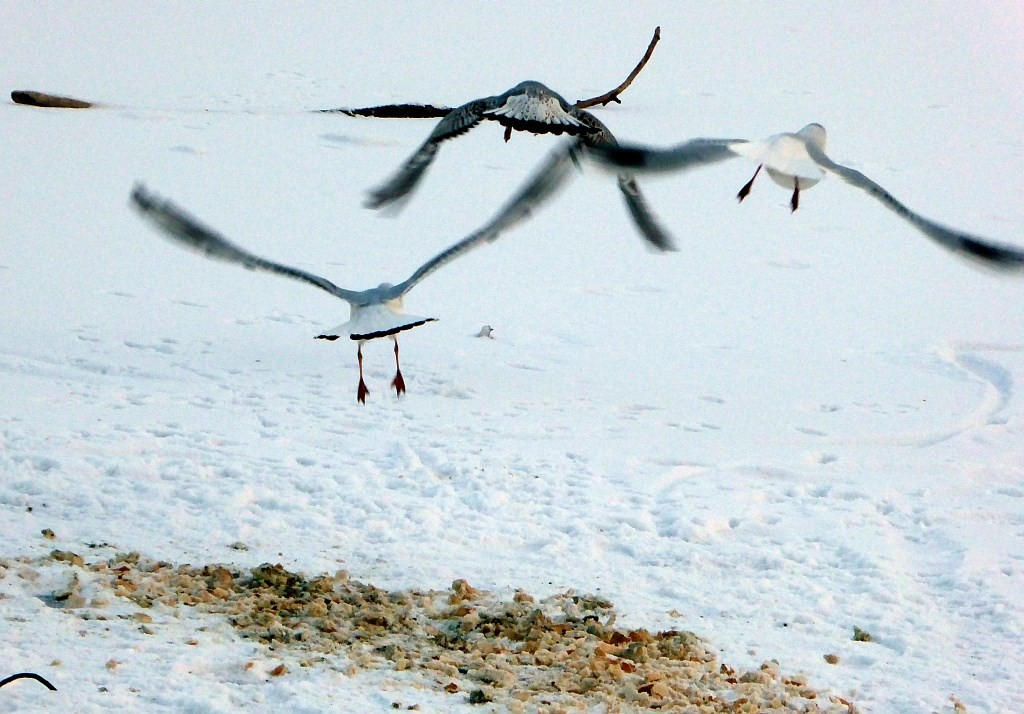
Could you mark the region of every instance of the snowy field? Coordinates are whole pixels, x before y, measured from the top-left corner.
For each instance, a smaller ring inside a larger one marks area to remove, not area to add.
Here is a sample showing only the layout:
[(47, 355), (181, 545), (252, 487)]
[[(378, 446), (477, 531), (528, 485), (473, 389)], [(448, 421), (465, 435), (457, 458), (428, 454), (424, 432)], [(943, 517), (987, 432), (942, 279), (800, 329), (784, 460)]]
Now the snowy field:
[[(221, 564), (241, 570), (272, 562), (309, 577), (341, 570), (387, 591), (447, 590), (457, 578), (506, 600), (520, 589), (539, 599), (571, 590), (609, 600), (622, 627), (696, 632), (731, 668), (756, 669), (766, 660), (867, 712), (1021, 712), (1024, 691), (1024, 280), (977, 269), (939, 249), (868, 197), (831, 177), (805, 193), (791, 216), (788, 193), (762, 178), (742, 206), (734, 198), (755, 167), (742, 159), (690, 174), (640, 179), (648, 200), (680, 245), (679, 253), (652, 254), (634, 231), (611, 176), (589, 167), (530, 221), (433, 275), (406, 297), (409, 312), (439, 318), (400, 339), (408, 395), (395, 398), (390, 341), (365, 347), (368, 402), (357, 404), (355, 346), (312, 339), (347, 317), (345, 304), (303, 284), (204, 260), (167, 243), (127, 207), (132, 184), (143, 181), (250, 250), (358, 289), (403, 279), (424, 260), (485, 222), (558, 140), (516, 133), (508, 144), (492, 122), (446, 144), (409, 205), (395, 218), (362, 208), (364, 192), (387, 177), (430, 132), (434, 120), (357, 119), (307, 110), (399, 102), (462, 103), (537, 78), (573, 101), (606, 92), (626, 77), (659, 24), (663, 40), (620, 104), (592, 110), (622, 139), (666, 145), (696, 136), (758, 138), (818, 121), (829, 129), (829, 155), (868, 174), (926, 217), (1024, 248), (1024, 8), (1018, 3), (550, 3), (468, 4), (440, 10), (435, 3), (78, 3), (0, 2), (0, 88), (62, 93), (104, 103), (89, 111), (0, 106), (0, 675), (35, 671), (57, 685), (54, 693), (27, 679), (0, 688), (0, 711), (294, 712), (509, 711), (511, 702), (469, 705), (465, 686), (449, 694), (429, 672), (350, 666), (343, 654), (303, 667), (301, 647), (269, 649), (237, 632), (224, 617), (186, 606), (141, 607), (104, 589), (97, 570), (52, 558), (54, 549), (77, 554), (92, 567), (130, 551), (177, 565)], [(565, 710), (633, 711), (580, 697)], [(473, 336), (489, 323), (495, 340)]]

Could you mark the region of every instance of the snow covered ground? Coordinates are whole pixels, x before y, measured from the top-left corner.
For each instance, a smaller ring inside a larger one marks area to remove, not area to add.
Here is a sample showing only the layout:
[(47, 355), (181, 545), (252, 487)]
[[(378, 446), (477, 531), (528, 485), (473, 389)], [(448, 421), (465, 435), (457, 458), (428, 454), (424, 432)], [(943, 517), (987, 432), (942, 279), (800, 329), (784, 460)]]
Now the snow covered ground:
[[(412, 202), (394, 219), (361, 208), (364, 191), (384, 179), (429, 133), (432, 121), (355, 119), (305, 110), (411, 101), (456, 104), (538, 78), (573, 101), (609, 90), (634, 66), (657, 24), (663, 35), (650, 63), (617, 105), (593, 110), (622, 139), (664, 144), (699, 136), (759, 138), (817, 121), (828, 127), (832, 158), (865, 171), (922, 214), (991, 238), (1024, 246), (1024, 9), (1017, 3), (931, 4), (512, 3), (438, 8), (434, 3), (54, 3), (7, 1), (0, 5), (0, 88), (52, 91), (106, 104), (79, 112), (0, 105), (0, 676), (34, 670), (55, 683), (57, 693), (25, 680), (0, 688), (0, 710), (291, 711), (481, 711), (414, 672), (294, 666), (300, 655), (243, 640), (224, 619), (182, 607), (152, 611), (154, 634), (140, 634), (136, 605), (120, 598), (76, 608), (54, 600), (77, 569), (46, 557), (56, 548), (98, 563), (131, 550), (176, 564), (281, 565), (309, 576), (340, 569), (386, 590), (446, 589), (456, 578), (509, 598), (519, 588), (539, 598), (572, 589), (610, 599), (623, 626), (695, 631), (732, 667), (755, 668), (767, 659), (870, 712), (1020, 712), (1024, 682), (1024, 280), (983, 272), (949, 256), (866, 196), (831, 178), (806, 193), (791, 216), (786, 192), (762, 179), (742, 206), (733, 198), (754, 167), (740, 159), (698, 173), (640, 181), (651, 204), (679, 241), (680, 253), (653, 255), (636, 236), (610, 176), (590, 169), (524, 226), (434, 274), (407, 297), (408, 311), (440, 318), (401, 339), (407, 396), (390, 394), (391, 343), (367, 345), (368, 404), (357, 405), (355, 349), (312, 337), (346, 318), (345, 305), (302, 284), (207, 261), (163, 241), (126, 206), (132, 183), (142, 180), (252, 251), (358, 289), (404, 278), (422, 261), (483, 223), (557, 141), (483, 126), (445, 145)], [(494, 340), (473, 337), (484, 323), (494, 326)], [(852, 641), (854, 626), (871, 633), (873, 642)]]

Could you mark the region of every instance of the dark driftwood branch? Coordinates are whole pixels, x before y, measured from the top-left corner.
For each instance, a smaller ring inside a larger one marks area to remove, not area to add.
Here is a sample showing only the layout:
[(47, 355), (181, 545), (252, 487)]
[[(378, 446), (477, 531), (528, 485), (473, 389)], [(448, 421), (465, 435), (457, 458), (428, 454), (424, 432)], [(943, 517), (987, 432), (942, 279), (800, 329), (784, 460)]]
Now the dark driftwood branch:
[(11, 98), (15, 103), (32, 106), (59, 108), (88, 108), (92, 106), (92, 103), (68, 97), (48, 94), (41, 92), (29, 90), (15, 90), (11, 92)]
[(0, 680), (0, 687), (16, 680), (25, 678), (30, 679), (35, 679), (52, 691), (56, 691), (56, 687), (51, 684), (50, 682), (40, 675), (32, 672), (25, 672), (15, 674)]
[(609, 92), (599, 96), (584, 100), (578, 101), (575, 105), (577, 109), (585, 109), (599, 104), (604, 106), (611, 102), (620, 103), (619, 95), (629, 87), (636, 76), (640, 73), (647, 63), (652, 55), (655, 47), (660, 39), (660, 26), (656, 27), (652, 38), (643, 57), (622, 84)]

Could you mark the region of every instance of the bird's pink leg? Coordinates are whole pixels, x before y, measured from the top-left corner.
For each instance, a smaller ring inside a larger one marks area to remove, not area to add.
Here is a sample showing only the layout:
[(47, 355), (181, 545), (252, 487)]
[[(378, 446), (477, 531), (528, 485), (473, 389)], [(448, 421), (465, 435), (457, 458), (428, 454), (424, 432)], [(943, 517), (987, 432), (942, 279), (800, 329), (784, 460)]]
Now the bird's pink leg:
[(392, 382), (392, 386), (396, 389), (397, 396), (399, 396), (406, 391), (406, 386), (400, 370), (399, 359), (399, 348), (396, 338), (394, 341), (394, 351), (396, 362), (396, 375)]
[(794, 176), (794, 190), (791, 199), (791, 213), (796, 211), (798, 207), (799, 201), (799, 191), (800, 191), (798, 178)]
[(363, 376), (363, 357), (361, 349), (362, 344), (360, 341), (357, 351), (357, 356), (359, 368), (359, 383), (357, 393), (357, 400), (365, 405), (366, 397), (369, 392), (366, 386)]
[(737, 195), (738, 202), (742, 202), (749, 194), (752, 188), (753, 183), (762, 167), (760, 164), (755, 171), (752, 177), (740, 190)]

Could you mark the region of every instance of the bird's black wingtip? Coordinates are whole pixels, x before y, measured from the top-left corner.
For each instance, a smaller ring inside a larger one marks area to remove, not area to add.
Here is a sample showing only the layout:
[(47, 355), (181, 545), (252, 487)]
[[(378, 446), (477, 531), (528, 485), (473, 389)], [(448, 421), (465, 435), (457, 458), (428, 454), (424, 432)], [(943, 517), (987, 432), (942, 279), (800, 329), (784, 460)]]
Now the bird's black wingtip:
[(132, 206), (141, 211), (146, 212), (151, 210), (155, 207), (156, 203), (154, 196), (148, 191), (146, 187), (141, 181), (137, 181), (134, 185), (130, 194), (130, 201)]
[(1013, 248), (997, 245), (971, 238), (964, 238), (960, 243), (960, 249), (968, 256), (980, 261), (984, 264), (997, 269), (1013, 271), (1024, 270), (1024, 252)]
[(374, 192), (370, 192), (363, 201), (363, 207), (374, 210), (378, 210), (385, 206), (388, 202), (387, 198), (382, 196), (379, 194)]
[(411, 198), (412, 192), (408, 191), (403, 193), (384, 190), (375, 190), (367, 193), (362, 203), (363, 207), (376, 211), (381, 215), (392, 218), (400, 214)]
[(629, 147), (609, 147), (601, 148), (597, 153), (603, 157), (607, 162), (623, 168), (636, 168), (646, 166), (647, 162), (647, 152), (642, 149)]

